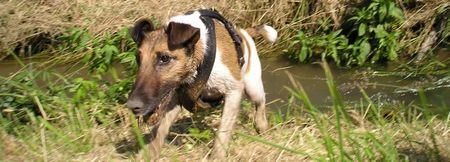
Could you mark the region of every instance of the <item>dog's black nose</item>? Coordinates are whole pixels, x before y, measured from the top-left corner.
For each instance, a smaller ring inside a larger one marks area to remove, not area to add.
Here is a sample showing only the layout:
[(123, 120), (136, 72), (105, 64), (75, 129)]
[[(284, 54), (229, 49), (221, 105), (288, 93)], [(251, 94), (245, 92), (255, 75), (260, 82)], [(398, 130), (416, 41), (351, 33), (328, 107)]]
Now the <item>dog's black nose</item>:
[(135, 114), (139, 113), (142, 109), (144, 105), (144, 103), (142, 101), (133, 99), (129, 99), (127, 102), (127, 107), (131, 110), (132, 110), (134, 114)]

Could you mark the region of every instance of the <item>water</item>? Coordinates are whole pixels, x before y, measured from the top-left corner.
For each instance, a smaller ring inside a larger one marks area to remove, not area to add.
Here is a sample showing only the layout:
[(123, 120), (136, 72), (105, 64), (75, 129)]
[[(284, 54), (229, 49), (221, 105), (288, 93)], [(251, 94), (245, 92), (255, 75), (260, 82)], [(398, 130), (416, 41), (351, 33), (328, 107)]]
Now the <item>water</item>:
[[(380, 72), (388, 71), (392, 71), (395, 66), (354, 68), (349, 70), (344, 69), (340, 69), (330, 64), (331, 69), (338, 89), (343, 98), (347, 102), (358, 102), (363, 98), (359, 87), (364, 89), (373, 101), (381, 101), (385, 103), (397, 103), (402, 102), (407, 104), (412, 103), (419, 103), (419, 98), (415, 90), (419, 87), (435, 87), (439, 85), (443, 86), (425, 91), (428, 101), (434, 105), (447, 107), (450, 106), (450, 80), (449, 76), (416, 77), (380, 76)], [(319, 64), (292, 64), (287, 60), (282, 58), (262, 59), (263, 73), (263, 78), (267, 99), (269, 109), (283, 109), (286, 105), (289, 93), (286, 87), (292, 87), (292, 83), (288, 78), (287, 72), (291, 73), (294, 78), (302, 85), (313, 103), (318, 106), (324, 106), (332, 104), (323, 70)], [(11, 75), (22, 67), (13, 60), (4, 60), (0, 62), (0, 75), (5, 77)], [(78, 71), (80, 65), (71, 66), (64, 65), (58, 66), (51, 70), (61, 73), (72, 72), (74, 77), (81, 77), (88, 78), (86, 70)], [(117, 70), (123, 69), (119, 64)], [(33, 60), (28, 60), (29, 64)], [(34, 60), (35, 62), (39, 62), (39, 60)]]
[[(333, 64), (329, 64), (333, 74), (336, 85), (345, 102), (359, 102), (363, 97), (359, 87), (363, 89), (373, 101), (381, 101), (387, 103), (419, 103), (419, 99), (417, 91), (417, 87), (436, 87), (437, 84), (441, 84), (442, 87), (430, 88), (425, 93), (429, 102), (434, 105), (439, 106), (450, 106), (450, 80), (449, 76), (433, 77), (415, 77), (381, 76), (382, 72), (393, 70), (392, 66), (382, 67), (367, 67), (348, 70), (336, 68)], [(320, 106), (332, 105), (332, 102), (326, 82), (326, 78), (323, 70), (319, 64), (291, 64), (286, 59), (278, 58), (273, 59), (262, 60), (263, 69), (263, 77), (266, 93), (268, 103), (271, 108), (279, 108), (285, 106), (288, 98), (290, 94), (286, 87), (293, 87), (291, 82), (288, 78), (287, 72), (294, 76), (295, 80), (299, 82), (304, 88), (313, 104)]]

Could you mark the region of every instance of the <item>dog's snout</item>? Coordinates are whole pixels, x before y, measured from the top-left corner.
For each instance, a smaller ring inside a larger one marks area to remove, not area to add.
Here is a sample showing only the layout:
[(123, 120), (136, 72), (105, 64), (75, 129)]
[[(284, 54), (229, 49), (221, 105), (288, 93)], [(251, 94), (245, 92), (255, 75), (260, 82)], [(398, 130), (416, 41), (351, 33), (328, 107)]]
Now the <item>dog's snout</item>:
[(134, 112), (136, 112), (143, 108), (144, 104), (142, 101), (134, 99), (129, 99), (127, 102), (127, 107)]

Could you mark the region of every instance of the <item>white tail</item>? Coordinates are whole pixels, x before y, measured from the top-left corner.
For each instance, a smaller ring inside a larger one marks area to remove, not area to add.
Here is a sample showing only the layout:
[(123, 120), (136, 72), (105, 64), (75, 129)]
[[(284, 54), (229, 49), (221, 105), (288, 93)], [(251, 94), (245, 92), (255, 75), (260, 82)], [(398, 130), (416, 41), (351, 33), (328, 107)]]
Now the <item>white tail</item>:
[(250, 36), (255, 38), (256, 37), (261, 35), (266, 40), (273, 43), (277, 40), (278, 33), (277, 32), (273, 27), (266, 25), (259, 25), (259, 26), (248, 28), (246, 30), (249, 34)]

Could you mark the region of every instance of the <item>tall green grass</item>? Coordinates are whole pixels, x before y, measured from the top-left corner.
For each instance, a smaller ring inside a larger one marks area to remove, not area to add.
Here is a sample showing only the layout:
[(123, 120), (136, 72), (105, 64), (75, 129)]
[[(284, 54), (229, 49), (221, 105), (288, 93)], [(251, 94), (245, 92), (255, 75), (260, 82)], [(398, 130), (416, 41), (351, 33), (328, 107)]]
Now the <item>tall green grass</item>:
[[(407, 161), (414, 160), (414, 156), (406, 152), (415, 152), (432, 160), (439, 161), (447, 159), (448, 150), (443, 149), (446, 144), (445, 132), (449, 130), (449, 125), (448, 107), (446, 113), (436, 114), (422, 91), (418, 92), (419, 104), (404, 104), (379, 103), (370, 99), (365, 91), (361, 88), (361, 103), (345, 103), (338, 91), (331, 72), (326, 62), (322, 62), (322, 66), (327, 78), (327, 86), (334, 105), (327, 107), (318, 107), (311, 102), (307, 93), (300, 84), (291, 77), (294, 87), (289, 89), (292, 95), (288, 111), (271, 114), (273, 121), (274, 127), (260, 136), (251, 135), (246, 129), (237, 129), (234, 148), (241, 148), (247, 145), (252, 146), (249, 142), (267, 146), (267, 153), (277, 149), (281, 152), (278, 156), (268, 158), (278, 158), (283, 159), (283, 155), (318, 161)], [(106, 146), (107, 150), (114, 153), (114, 145), (120, 143), (115, 136), (124, 136), (136, 140), (136, 145), (143, 154), (144, 159), (149, 159), (144, 133), (131, 114), (123, 115), (120, 109), (124, 109), (119, 100), (115, 100), (101, 89), (92, 89), (86, 92), (85, 86), (105, 87), (113, 87), (117, 84), (102, 84), (94, 79), (80, 79), (69, 81), (58, 75), (47, 75), (34, 71), (23, 71), (16, 75), (6, 78), (1, 78), (3, 91), (0, 96), (9, 106), (3, 107), (0, 116), (1, 133), (19, 141), (22, 145), (23, 156), (34, 160), (51, 161), (65, 159), (76, 159), (83, 155), (89, 155)], [(208, 148), (212, 139), (209, 131), (202, 131), (191, 128), (186, 136), (208, 141), (204, 144), (194, 145), (203, 149)], [(59, 82), (54, 78), (44, 84), (38, 82), (43, 76), (61, 78)], [(188, 153), (201, 154), (201, 159), (207, 153), (195, 150)], [(109, 153), (106, 157), (86, 157), (82, 160), (94, 158), (112, 158)], [(79, 90), (86, 96), (74, 98)], [(251, 110), (251, 104), (244, 104), (244, 110)], [(184, 150), (165, 148), (170, 152), (179, 152)], [(317, 130), (317, 134), (311, 134), (307, 129)], [(178, 154), (174, 157), (181, 159), (187, 157)], [(11, 160), (9, 155), (1, 158), (7, 161)], [(300, 136), (311, 140), (301, 142)], [(295, 131), (288, 123), (294, 123)], [(126, 154), (124, 158), (134, 159)], [(286, 136), (281, 135), (290, 132), (294, 132)], [(189, 139), (187, 145), (192, 146)], [(41, 87), (52, 87), (47, 89)]]
[[(2, 135), (12, 136), (24, 145), (23, 156), (28, 159), (47, 161), (61, 160), (59, 156), (67, 156), (72, 159), (76, 158), (77, 154), (84, 154), (92, 151), (98, 144), (98, 140), (95, 139), (102, 134), (96, 134), (96, 131), (110, 127), (116, 127), (118, 123), (122, 120), (117, 113), (122, 106), (118, 104), (123, 96), (116, 94), (121, 91), (117, 87), (124, 86), (124, 83), (128, 84), (128, 80), (122, 80), (115, 82), (102, 82), (94, 77), (85, 79), (81, 78), (71, 80), (61, 74), (41, 69), (29, 68), (30, 64), (9, 77), (0, 77), (0, 87), (1, 91), (0, 96), (0, 130)], [(100, 88), (101, 86), (108, 87), (109, 90), (104, 90)], [(8, 160), (8, 155), (2, 159)]]
[[(430, 142), (421, 143), (422, 147), (430, 150), (422, 155), (428, 158), (432, 161), (441, 161), (446, 154), (440, 150), (445, 144), (441, 143), (446, 139), (441, 136), (436, 135), (436, 127), (443, 123), (449, 123), (448, 119), (439, 120), (437, 117), (447, 117), (449, 112), (442, 114), (433, 114), (427, 109), (430, 107), (424, 94), (419, 92), (420, 105), (402, 105), (402, 104), (387, 106), (390, 103), (379, 104), (372, 101), (364, 90), (360, 87), (362, 99), (359, 104), (354, 104), (346, 103), (341, 97), (333, 80), (332, 74), (326, 61), (322, 61), (322, 65), (327, 79), (327, 84), (330, 95), (333, 101), (333, 105), (325, 108), (319, 108), (312, 103), (302, 85), (298, 82), (294, 80), (292, 76), (288, 74), (293, 84), (293, 88), (287, 88), (295, 99), (303, 103), (290, 109), (298, 111), (302, 108), (307, 115), (296, 116), (297, 120), (303, 121), (301, 116), (311, 119), (312, 123), (306, 122), (318, 130), (319, 134), (314, 136), (320, 142), (310, 146), (321, 148), (315, 152), (311, 152), (281, 145), (274, 141), (268, 141), (263, 138), (250, 135), (239, 132), (236, 134), (248, 140), (263, 144), (274, 149), (284, 150), (298, 156), (304, 158), (316, 161), (416, 161), (414, 155), (405, 153), (403, 144), (407, 144), (412, 147), (419, 141), (425, 140)], [(426, 137), (415, 135), (419, 132), (426, 134)], [(284, 131), (281, 129), (273, 132)], [(400, 113), (390, 113), (396, 111)], [(445, 126), (443, 129), (448, 130)], [(420, 150), (416, 150), (420, 154)]]

